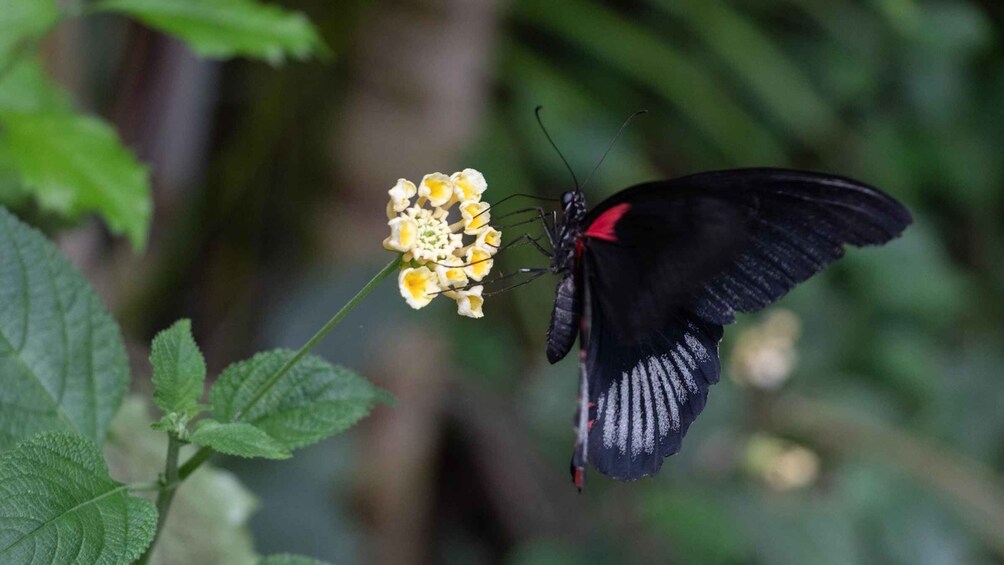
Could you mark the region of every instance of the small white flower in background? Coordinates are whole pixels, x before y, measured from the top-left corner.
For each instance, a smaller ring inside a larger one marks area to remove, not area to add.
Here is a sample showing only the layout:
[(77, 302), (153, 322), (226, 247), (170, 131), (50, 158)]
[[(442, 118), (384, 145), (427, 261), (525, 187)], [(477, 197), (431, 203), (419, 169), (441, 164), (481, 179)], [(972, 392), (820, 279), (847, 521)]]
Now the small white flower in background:
[[(459, 315), (474, 318), (483, 318), (483, 286), (468, 287), (472, 281), (480, 281), (489, 275), (494, 263), (493, 256), (501, 247), (502, 233), (490, 225), (490, 206), (480, 199), (488, 186), (481, 172), (469, 168), (449, 176), (439, 173), (426, 174), (417, 186), (406, 179), (400, 179), (388, 192), (390, 199), (387, 206), (388, 222), (391, 232), (383, 243), (384, 248), (401, 253), (402, 267), (399, 276), (399, 290), (411, 308), (420, 309), (442, 294), (456, 301)], [(474, 236), (465, 243), (465, 236)]]
[(821, 467), (819, 457), (815, 452), (793, 442), (762, 434), (757, 434), (750, 439), (745, 452), (744, 465), (748, 471), (757, 476), (773, 489), (779, 491), (788, 491), (806, 487), (814, 483), (819, 475)]
[(787, 310), (778, 308), (769, 312), (761, 323), (740, 333), (732, 353), (730, 376), (738, 383), (769, 390), (777, 389), (788, 379), (796, 366), (798, 358), (795, 346), (800, 333), (800, 321), (795, 314)]

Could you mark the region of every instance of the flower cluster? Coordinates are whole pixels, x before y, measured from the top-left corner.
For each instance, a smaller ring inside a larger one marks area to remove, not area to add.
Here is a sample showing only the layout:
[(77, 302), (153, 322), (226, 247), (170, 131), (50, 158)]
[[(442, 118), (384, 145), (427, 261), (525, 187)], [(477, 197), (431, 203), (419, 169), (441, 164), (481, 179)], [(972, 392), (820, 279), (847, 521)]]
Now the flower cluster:
[[(406, 302), (415, 310), (424, 307), (440, 294), (456, 300), (459, 315), (475, 318), (483, 317), (483, 286), (471, 284), (483, 280), (491, 271), (494, 256), (501, 244), (501, 232), (490, 226), (490, 206), (481, 200), (487, 185), (483, 175), (474, 169), (465, 169), (450, 176), (439, 173), (427, 174), (418, 185), (401, 178), (389, 191), (390, 199), (387, 208), (391, 235), (382, 242), (386, 249), (402, 253), (402, 268), (399, 274), (399, 289)], [(450, 211), (456, 205), (456, 211)]]

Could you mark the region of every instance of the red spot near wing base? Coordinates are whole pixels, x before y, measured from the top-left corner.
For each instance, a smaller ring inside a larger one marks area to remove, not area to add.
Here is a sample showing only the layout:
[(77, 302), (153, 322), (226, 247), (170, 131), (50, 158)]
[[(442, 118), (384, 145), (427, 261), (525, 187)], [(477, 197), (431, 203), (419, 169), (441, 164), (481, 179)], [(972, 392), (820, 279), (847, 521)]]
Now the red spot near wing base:
[(626, 203), (620, 203), (610, 208), (599, 215), (589, 226), (583, 235), (589, 237), (615, 242), (617, 241), (615, 230), (617, 224), (623, 216), (630, 208), (630, 204)]

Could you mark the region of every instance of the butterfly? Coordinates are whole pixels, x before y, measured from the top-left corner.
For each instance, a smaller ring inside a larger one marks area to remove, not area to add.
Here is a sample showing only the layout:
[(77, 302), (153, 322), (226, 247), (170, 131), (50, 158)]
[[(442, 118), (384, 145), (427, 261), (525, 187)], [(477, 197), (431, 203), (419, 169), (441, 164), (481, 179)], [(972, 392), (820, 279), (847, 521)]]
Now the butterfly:
[(553, 364), (567, 355), (578, 336), (580, 381), (571, 471), (573, 483), (582, 490), (588, 463), (608, 477), (628, 481), (657, 474), (665, 458), (679, 451), (688, 429), (704, 408), (710, 387), (721, 377), (718, 347), (725, 325), (734, 322), (736, 313), (761, 310), (844, 254), (845, 246), (881, 245), (901, 235), (913, 218), (901, 203), (872, 186), (854, 180), (826, 174), (773, 168), (753, 168), (709, 172), (633, 186), (617, 193), (589, 211), (581, 188), (566, 192), (561, 199), (562, 213), (548, 231), (553, 246), (550, 271), (560, 275), (547, 336), (547, 359)]

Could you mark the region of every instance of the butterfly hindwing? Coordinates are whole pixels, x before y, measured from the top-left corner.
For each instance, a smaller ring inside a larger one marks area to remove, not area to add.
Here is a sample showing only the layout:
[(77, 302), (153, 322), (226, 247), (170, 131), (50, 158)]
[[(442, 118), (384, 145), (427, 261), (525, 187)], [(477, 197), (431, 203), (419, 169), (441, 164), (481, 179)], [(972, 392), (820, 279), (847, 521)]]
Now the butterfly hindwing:
[(706, 323), (681, 309), (668, 317), (662, 328), (637, 341), (622, 340), (609, 328), (594, 294), (586, 311), (582, 370), (586, 380), (588, 403), (579, 408), (588, 410), (588, 418), (578, 424), (587, 426), (587, 434), (580, 434), (580, 447), (585, 435), (586, 454), (577, 451), (573, 459), (573, 471), (587, 460), (603, 474), (621, 480), (632, 480), (656, 474), (665, 458), (677, 452), (690, 425), (703, 410), (710, 386), (719, 380), (718, 343), (722, 335), (722, 326)]

